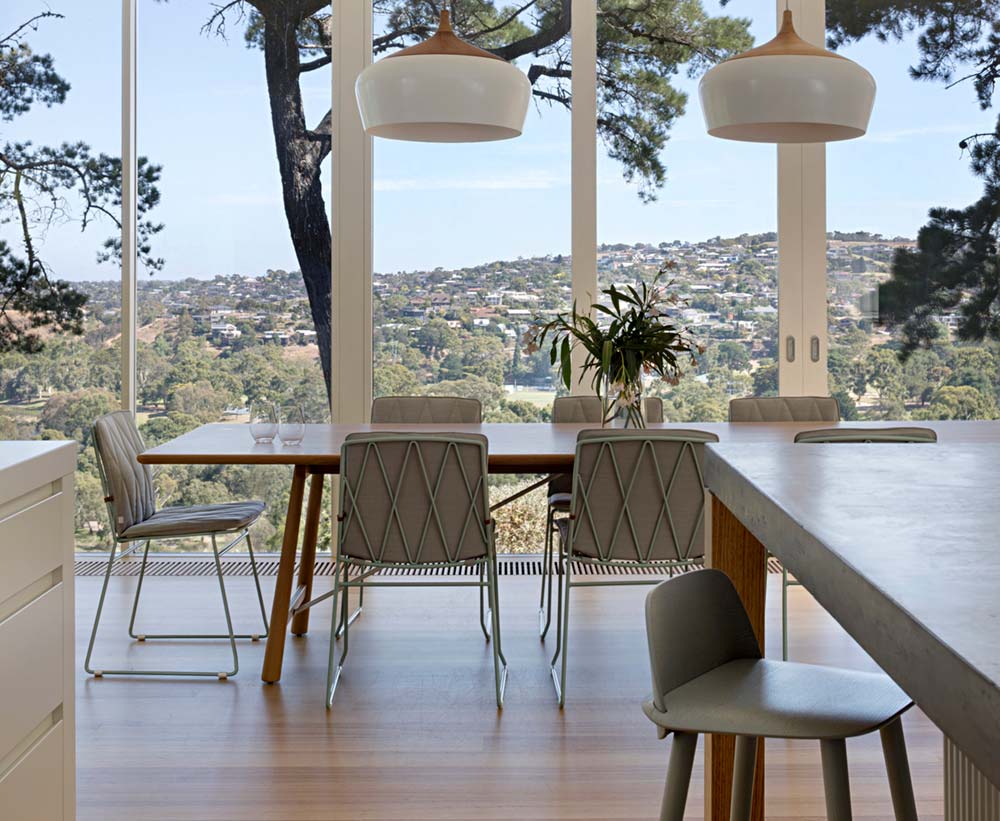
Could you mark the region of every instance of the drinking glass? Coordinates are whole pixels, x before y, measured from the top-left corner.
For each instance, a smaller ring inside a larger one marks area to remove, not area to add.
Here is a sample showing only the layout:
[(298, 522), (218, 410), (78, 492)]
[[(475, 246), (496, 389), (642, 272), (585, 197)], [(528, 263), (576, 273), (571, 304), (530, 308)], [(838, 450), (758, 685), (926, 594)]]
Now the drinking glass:
[(256, 444), (267, 444), (273, 442), (278, 430), (278, 413), (275, 404), (265, 399), (260, 399), (251, 403), (250, 410), (250, 433)]
[(303, 440), (305, 429), (304, 411), (301, 405), (295, 403), (285, 404), (282, 409), (278, 432), (279, 437), (284, 445), (293, 446), (299, 445)]

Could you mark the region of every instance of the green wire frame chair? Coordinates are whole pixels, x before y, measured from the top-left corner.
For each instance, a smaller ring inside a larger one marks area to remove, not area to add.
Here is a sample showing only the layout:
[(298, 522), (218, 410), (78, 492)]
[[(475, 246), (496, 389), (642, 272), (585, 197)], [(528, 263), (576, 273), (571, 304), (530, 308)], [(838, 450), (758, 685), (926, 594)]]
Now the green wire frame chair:
[[(833, 428), (802, 431), (795, 435), (794, 440), (795, 444), (824, 444), (843, 443), (866, 444), (891, 443), (932, 444), (937, 442), (937, 435), (931, 428), (898, 426), (881, 428)], [(789, 575), (787, 569), (782, 564), (782, 660), (788, 661), (788, 588), (802, 584)]]
[(573, 476), (573, 496), (569, 519), (560, 522), (556, 647), (549, 668), (560, 708), (565, 704), (566, 692), (571, 588), (578, 587), (658, 584), (662, 577), (600, 579), (589, 575), (575, 582), (571, 568), (577, 563), (622, 569), (653, 568), (666, 576), (704, 564), (704, 515), (706, 498), (701, 464), (704, 444), (719, 441), (714, 434), (697, 430), (667, 429), (638, 431), (637, 430), (584, 430), (578, 434)]
[[(214, 677), (225, 680), (238, 674), (239, 666), (236, 639), (249, 639), (255, 642), (268, 636), (268, 618), (249, 529), (265, 509), (260, 502), (228, 503), (156, 510), (152, 471), (136, 459), (144, 446), (131, 412), (117, 411), (99, 418), (92, 428), (92, 438), (98, 470), (113, 536), (111, 547), (84, 664), (85, 671), (96, 677), (113, 675), (171, 677)], [(214, 562), (228, 632), (218, 634), (136, 633), (135, 624), (151, 541), (179, 536), (190, 537), (207, 536), (211, 538)], [(92, 657), (113, 567), (120, 545), (129, 545), (119, 555), (123, 558), (143, 547), (143, 553), (128, 626), (128, 636), (138, 641), (228, 639), (232, 655), (232, 667), (229, 671), (206, 670), (122, 669), (96, 668), (92, 666)], [(220, 557), (245, 539), (264, 630), (256, 634), (238, 634), (234, 632)], [(218, 536), (234, 536), (224, 548), (218, 548)]]
[[(478, 587), (480, 592), (480, 626), (488, 642), (492, 640), (496, 703), (502, 709), (508, 668), (501, 644), (494, 523), (490, 513), (487, 478), (487, 440), (483, 435), (455, 434), (358, 433), (349, 435), (342, 446), (337, 552), (332, 590), (313, 600), (308, 607), (327, 597), (334, 598), (325, 706), (330, 709), (349, 648), (348, 592), (351, 587), (386, 586), (425, 586)], [(479, 569), (479, 581), (383, 582), (371, 580), (381, 569), (406, 567), (453, 570), (470, 566)], [(335, 662), (335, 645), (338, 638), (338, 607), (343, 643), (339, 660)], [(488, 596), (488, 610), (483, 603), (483, 591)]]

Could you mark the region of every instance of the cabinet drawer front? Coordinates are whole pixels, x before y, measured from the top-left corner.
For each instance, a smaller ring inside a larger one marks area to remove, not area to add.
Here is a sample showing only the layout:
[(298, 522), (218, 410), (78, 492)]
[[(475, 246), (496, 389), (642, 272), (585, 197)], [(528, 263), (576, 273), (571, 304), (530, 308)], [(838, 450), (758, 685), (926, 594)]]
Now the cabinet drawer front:
[(0, 679), (0, 757), (4, 756), (62, 703), (64, 682), (63, 621), (63, 587), (60, 583), (0, 623), (0, 659), (4, 660), (4, 672)]
[(59, 721), (0, 781), (0, 811), (4, 819), (16, 819), (20, 821), (59, 821), (64, 819), (63, 768), (63, 723)]
[(63, 541), (63, 493), (56, 493), (0, 520), (0, 565), (3, 569), (0, 579), (0, 603), (62, 565), (66, 557), (66, 546)]

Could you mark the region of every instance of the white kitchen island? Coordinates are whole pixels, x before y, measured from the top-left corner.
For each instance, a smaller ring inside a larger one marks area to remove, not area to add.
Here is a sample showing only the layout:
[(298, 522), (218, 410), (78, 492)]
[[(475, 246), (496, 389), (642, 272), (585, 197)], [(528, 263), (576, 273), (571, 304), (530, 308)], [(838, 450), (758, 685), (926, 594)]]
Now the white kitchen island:
[(0, 442), (0, 681), (0, 818), (21, 821), (72, 821), (75, 817), (74, 644), (74, 549), (73, 534), (74, 494), (73, 481), (78, 445), (74, 442)]

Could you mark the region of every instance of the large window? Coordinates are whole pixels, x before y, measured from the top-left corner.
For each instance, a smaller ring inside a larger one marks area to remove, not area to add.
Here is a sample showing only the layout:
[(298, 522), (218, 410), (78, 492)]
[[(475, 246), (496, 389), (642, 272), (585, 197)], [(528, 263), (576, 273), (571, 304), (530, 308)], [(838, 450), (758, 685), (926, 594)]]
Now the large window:
[(106, 546), (106, 513), (90, 439), (90, 427), (97, 415), (115, 409), (120, 403), (120, 267), (118, 257), (120, 200), (120, 85), (121, 22), (119, 2), (91, 4), (7, 0), (0, 7), (0, 361), (0, 439), (75, 439), (81, 444), (76, 479), (76, 538), (80, 550)]
[[(697, 94), (698, 79), (710, 64), (704, 54), (729, 55), (773, 37), (775, 13), (772, 0), (757, 0), (724, 6), (714, 2), (677, 6), (675, 18), (650, 14), (638, 4), (598, 0), (598, 122), (602, 146), (598, 168), (598, 277), (600, 286), (652, 279), (659, 272), (685, 302), (676, 310), (676, 320), (690, 328), (706, 348), (696, 367), (675, 387), (654, 379), (646, 385), (645, 394), (663, 397), (666, 421), (720, 421), (726, 418), (730, 397), (777, 392), (777, 303), (776, 166), (774, 146), (721, 141), (706, 134)], [(675, 34), (680, 26), (690, 41), (702, 43), (700, 50), (679, 46)], [(647, 73), (650, 58), (658, 69)]]
[[(330, 109), (330, 63), (294, 76), (291, 91), (281, 85), (297, 70), (292, 66), (265, 71), (268, 19), (236, 8), (227, 11), (209, 3), (166, 3), (138, 0), (137, 37), (137, 126), (140, 173), (155, 173), (157, 227), (149, 238), (155, 258), (138, 280), (136, 375), (137, 417), (144, 436), (151, 443), (161, 442), (206, 422), (246, 421), (253, 403), (302, 404), (309, 421), (326, 421), (328, 404), (319, 346), (320, 333), (329, 338), (330, 233), (322, 220), (305, 220), (311, 209), (325, 217), (325, 197), (329, 195), (329, 162), (317, 148), (329, 149), (329, 133), (312, 141), (317, 153), (303, 156), (304, 135), (294, 120), (276, 134), (272, 126), (272, 111), (285, 117), (301, 98), (305, 128), (313, 129)], [(257, 545), (275, 547), (280, 539), (290, 476), (286, 468), (174, 468), (158, 471), (159, 504), (198, 504), (253, 498), (265, 500), (268, 511), (255, 528)], [(301, 21), (302, 63), (324, 56), (323, 37), (329, 38), (329, 9)], [(199, 549), (203, 540), (176, 540), (175, 550)], [(299, 192), (301, 176), (315, 175), (314, 191)], [(282, 165), (312, 163), (315, 169), (303, 167), (282, 173)], [(316, 311), (327, 318), (317, 330)]]
[[(875, 29), (840, 50), (869, 69), (878, 83), (878, 93), (869, 131), (863, 139), (828, 146), (828, 194), (829, 384), (846, 418), (908, 420), (998, 417), (1000, 350), (995, 342), (975, 340), (977, 322), (988, 327), (992, 311), (989, 295), (970, 311), (971, 322), (963, 322), (962, 305), (972, 303), (977, 277), (988, 277), (992, 262), (988, 254), (976, 259), (976, 246), (965, 244), (983, 228), (965, 210), (983, 196), (983, 178), (970, 167), (978, 148), (991, 148), (996, 114), (979, 108), (992, 97), (992, 83), (977, 93), (975, 75), (983, 66), (955, 43), (942, 36), (939, 67), (948, 66), (949, 76), (934, 72), (919, 40), (923, 26), (936, 24), (928, 18), (898, 41), (880, 42)], [(950, 281), (945, 298), (934, 286), (954, 275), (959, 256), (972, 277)], [(984, 35), (992, 21), (976, 18), (975, 10), (966, 21), (979, 26)], [(945, 209), (937, 220), (929, 216), (930, 209)], [(836, 16), (829, 21), (835, 37), (839, 34)], [(879, 323), (880, 315), (895, 322), (887, 327)], [(925, 244), (917, 246), (919, 232), (925, 232)], [(913, 78), (913, 70), (925, 73), (921, 79)]]

